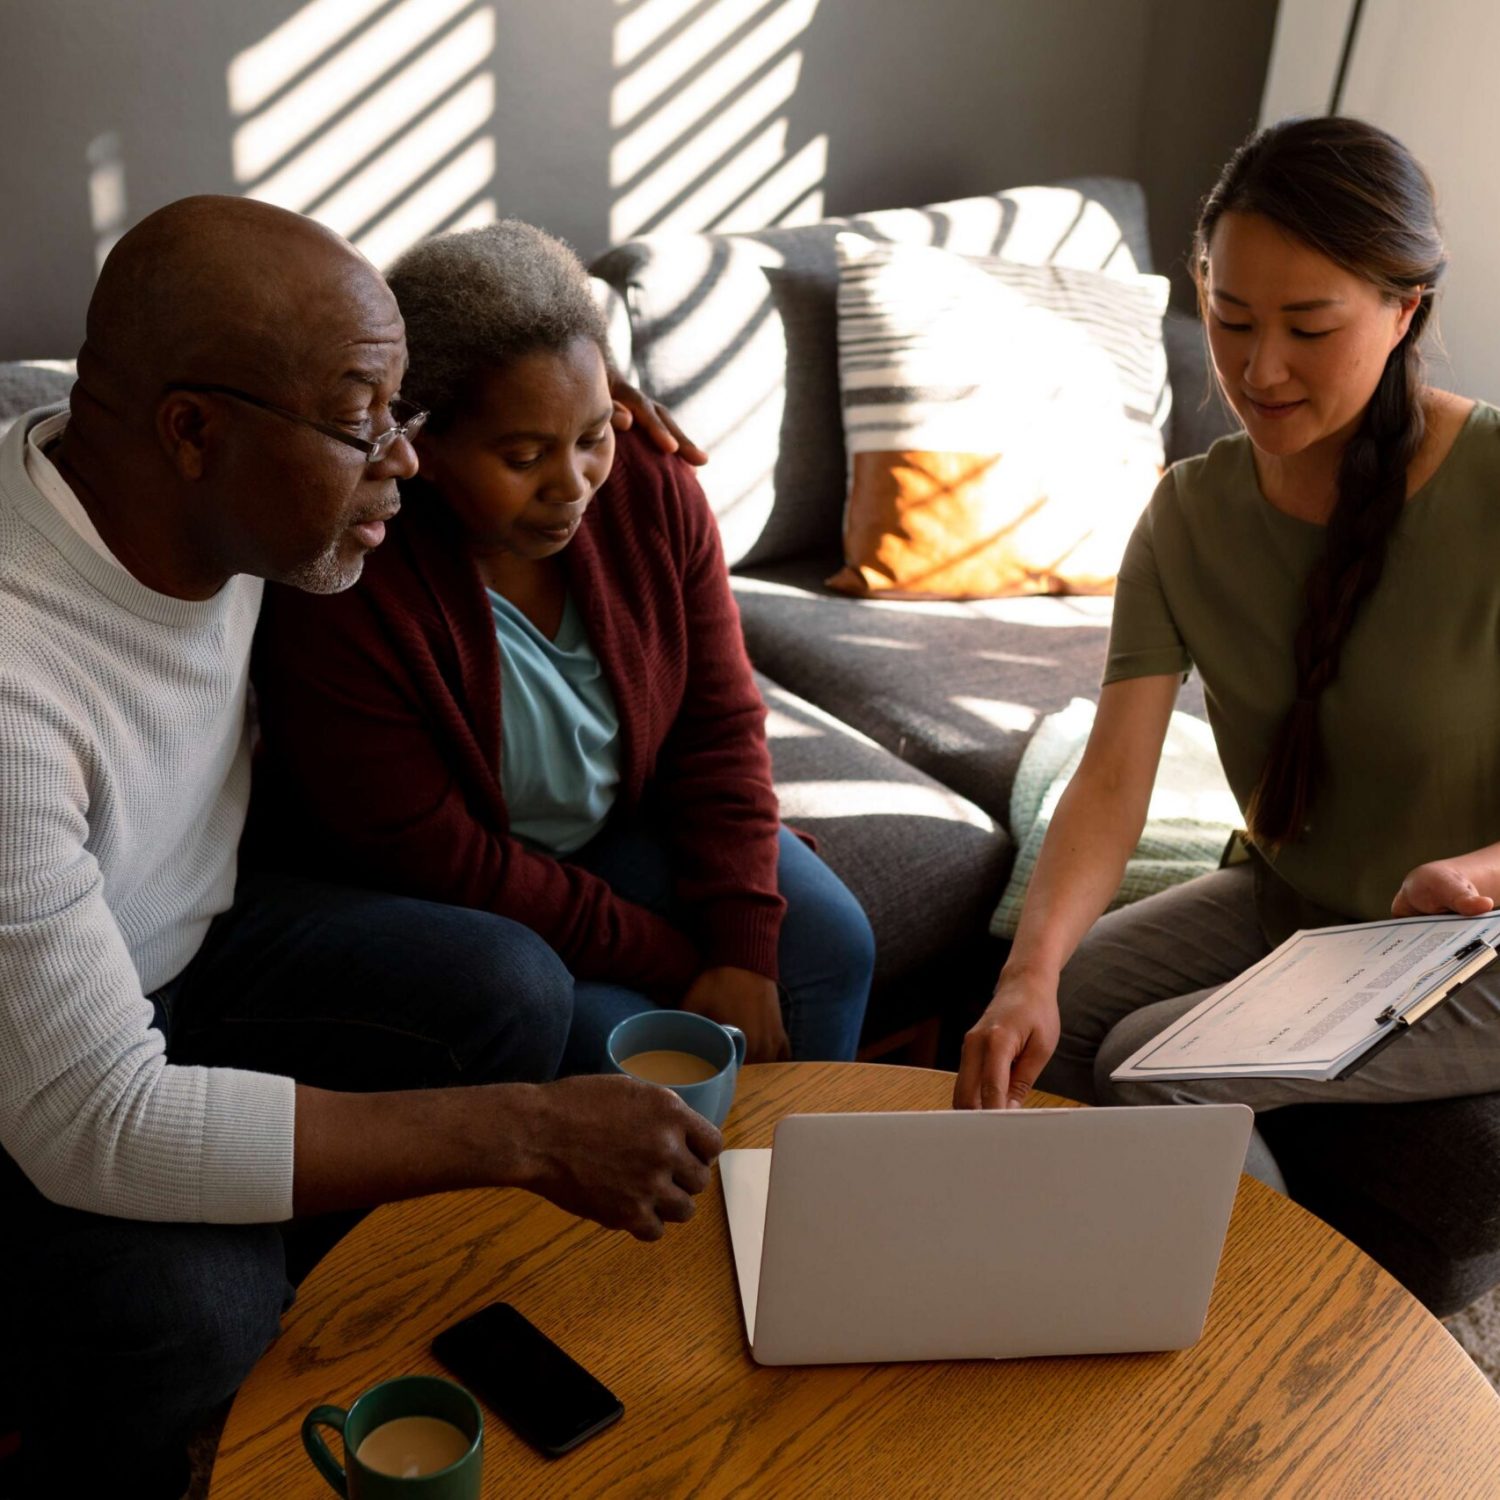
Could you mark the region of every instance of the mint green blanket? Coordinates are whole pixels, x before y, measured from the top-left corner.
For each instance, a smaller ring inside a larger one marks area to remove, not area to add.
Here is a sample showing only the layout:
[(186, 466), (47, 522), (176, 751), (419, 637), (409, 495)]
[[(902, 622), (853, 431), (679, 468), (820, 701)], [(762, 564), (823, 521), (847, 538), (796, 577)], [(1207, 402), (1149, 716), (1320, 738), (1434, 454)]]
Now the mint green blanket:
[[(1241, 825), (1241, 814), (1223, 774), (1208, 724), (1183, 712), (1172, 713), (1145, 827), (1109, 909), (1114, 909), (1218, 867), (1232, 832)], [(1010, 880), (989, 925), (992, 935), (1013, 938), (1029, 881), (1058, 800), (1080, 762), (1094, 718), (1095, 704), (1076, 697), (1065, 710), (1044, 718), (1025, 751), (1011, 794), (1010, 827), (1018, 849)]]

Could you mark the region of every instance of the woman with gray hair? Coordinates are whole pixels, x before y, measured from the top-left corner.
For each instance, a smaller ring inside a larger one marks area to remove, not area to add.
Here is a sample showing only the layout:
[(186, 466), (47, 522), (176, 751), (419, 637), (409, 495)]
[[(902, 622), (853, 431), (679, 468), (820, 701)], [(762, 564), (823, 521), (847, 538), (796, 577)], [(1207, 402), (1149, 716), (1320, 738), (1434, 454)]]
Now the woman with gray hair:
[(873, 966), (873, 940), (862, 910), (832, 872), (779, 822), (758, 694), (746, 656), (715, 523), (690, 467), (631, 431), (615, 432), (605, 325), (583, 266), (565, 245), (532, 226), (510, 221), (429, 241), (408, 252), (387, 273), (405, 320), (411, 362), (404, 393), (432, 413), (417, 441), (422, 473), (404, 487), (405, 508), (353, 591), (320, 599), (277, 590), (264, 610), (256, 673), (264, 735), (259, 801), (273, 806), (278, 862), (517, 919), (546, 939), (575, 975), (575, 1011), (563, 1072), (597, 1069), (613, 1024), (652, 1005), (678, 1006), (744, 1029), (751, 1059), (853, 1057)]

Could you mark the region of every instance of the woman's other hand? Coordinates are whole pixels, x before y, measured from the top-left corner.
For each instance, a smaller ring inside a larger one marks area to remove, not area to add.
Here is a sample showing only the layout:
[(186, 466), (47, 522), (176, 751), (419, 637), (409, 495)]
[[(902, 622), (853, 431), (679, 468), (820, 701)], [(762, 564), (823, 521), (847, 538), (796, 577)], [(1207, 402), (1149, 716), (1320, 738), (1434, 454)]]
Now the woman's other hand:
[(1392, 903), (1392, 916), (1401, 917), (1451, 912), (1467, 916), (1477, 916), (1494, 909), (1495, 901), (1480, 891), (1460, 860), (1439, 860), (1420, 865), (1407, 874)]
[(1056, 986), (1022, 974), (1003, 970), (989, 1006), (965, 1036), (953, 1099), (955, 1109), (1019, 1108), (1057, 1045), (1060, 1027)]
[(681, 1009), (703, 1015), (722, 1024), (736, 1026), (745, 1033), (747, 1048), (746, 1061), (751, 1063), (785, 1061), (791, 1058), (791, 1050), (781, 1013), (779, 991), (774, 981), (748, 970), (730, 966), (706, 969), (691, 986), (682, 1002)]
[(687, 438), (667, 408), (644, 394), (617, 375), (611, 378), (610, 393), (613, 404), (612, 422), (617, 431), (627, 431), (637, 420), (656, 446), (666, 453), (677, 453), (692, 465), (701, 466), (708, 462), (708, 454)]

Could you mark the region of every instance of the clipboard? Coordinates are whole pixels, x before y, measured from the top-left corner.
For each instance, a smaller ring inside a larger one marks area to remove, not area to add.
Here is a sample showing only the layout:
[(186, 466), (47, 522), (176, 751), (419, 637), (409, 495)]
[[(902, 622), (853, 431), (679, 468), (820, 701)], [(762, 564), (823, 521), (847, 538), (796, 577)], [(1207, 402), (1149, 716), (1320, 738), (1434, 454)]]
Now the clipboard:
[(1299, 931), (1250, 969), (1223, 986), (1149, 1040), (1111, 1073), (1118, 1081), (1249, 1077), (1284, 1077), (1326, 1081), (1348, 1077), (1496, 959), (1500, 946), (1500, 909), (1475, 918), (1449, 914), (1355, 923)]

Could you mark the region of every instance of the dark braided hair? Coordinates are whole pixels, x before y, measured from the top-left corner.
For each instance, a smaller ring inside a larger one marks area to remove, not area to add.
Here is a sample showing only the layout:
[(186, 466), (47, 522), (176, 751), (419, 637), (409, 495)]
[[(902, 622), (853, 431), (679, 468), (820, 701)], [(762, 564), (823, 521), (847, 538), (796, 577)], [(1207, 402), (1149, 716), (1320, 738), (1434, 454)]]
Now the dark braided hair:
[(1396, 301), (1421, 296), (1406, 334), (1389, 355), (1378, 385), (1342, 455), (1337, 477), (1337, 501), (1326, 529), (1325, 549), (1306, 582), (1304, 613), (1294, 640), (1295, 696), (1273, 738), (1245, 816), (1254, 841), (1273, 849), (1302, 836), (1324, 767), (1318, 708), (1321, 695), (1338, 675), (1342, 650), (1357, 614), (1381, 578), (1387, 546), (1406, 499), (1407, 472), (1425, 433), (1420, 342), (1431, 316), (1434, 287), (1446, 266), (1430, 179), (1402, 144), (1384, 131), (1352, 118), (1326, 117), (1288, 121), (1257, 133), (1234, 154), (1204, 205), (1195, 237), (1194, 268), (1201, 303), (1205, 299), (1208, 248), (1214, 228), (1226, 212), (1260, 216)]

